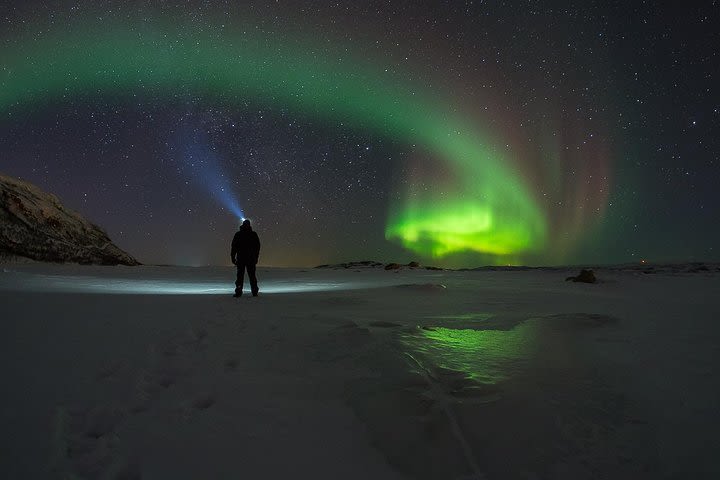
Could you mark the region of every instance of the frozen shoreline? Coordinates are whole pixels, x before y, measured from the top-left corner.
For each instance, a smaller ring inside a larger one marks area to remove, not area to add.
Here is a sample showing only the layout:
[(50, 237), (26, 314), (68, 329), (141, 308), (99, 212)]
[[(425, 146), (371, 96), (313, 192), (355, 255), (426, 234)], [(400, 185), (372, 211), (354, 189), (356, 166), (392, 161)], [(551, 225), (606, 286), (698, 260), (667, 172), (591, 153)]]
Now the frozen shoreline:
[(232, 299), (232, 268), (108, 267), (13, 265), (0, 268), (0, 300), (3, 306), (2, 374), (8, 381), (0, 418), (3, 435), (1, 471), (9, 478), (117, 478), (206, 478), (311, 476), (315, 478), (635, 478), (714, 478), (720, 473), (715, 432), (720, 425), (720, 381), (717, 374), (720, 307), (720, 275), (713, 272), (649, 275), (631, 271), (597, 270), (602, 283), (595, 285), (565, 283), (563, 278), (577, 270), (481, 271), (259, 269), (261, 297)]

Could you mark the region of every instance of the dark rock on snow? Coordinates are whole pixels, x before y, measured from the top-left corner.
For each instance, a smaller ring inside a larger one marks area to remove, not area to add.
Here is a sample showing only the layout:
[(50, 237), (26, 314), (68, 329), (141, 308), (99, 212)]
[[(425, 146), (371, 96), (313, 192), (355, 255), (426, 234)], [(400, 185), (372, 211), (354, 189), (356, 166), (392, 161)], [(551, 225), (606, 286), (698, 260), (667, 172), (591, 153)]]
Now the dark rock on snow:
[(64, 207), (56, 196), (45, 192), (31, 184), (8, 176), (0, 175), (0, 259), (22, 257), (45, 262), (68, 262), (84, 264), (121, 265), (140, 265), (137, 260), (113, 244), (106, 233), (102, 229), (88, 221), (79, 214)]
[(362, 261), (357, 261), (334, 264), (327, 264), (319, 265), (313, 268), (320, 269), (352, 269), (372, 268), (381, 267), (384, 265), (379, 262), (368, 260)]
[(597, 280), (594, 274), (593, 270), (582, 269), (579, 275), (575, 276), (566, 277), (566, 281), (580, 282), (587, 283), (596, 283)]

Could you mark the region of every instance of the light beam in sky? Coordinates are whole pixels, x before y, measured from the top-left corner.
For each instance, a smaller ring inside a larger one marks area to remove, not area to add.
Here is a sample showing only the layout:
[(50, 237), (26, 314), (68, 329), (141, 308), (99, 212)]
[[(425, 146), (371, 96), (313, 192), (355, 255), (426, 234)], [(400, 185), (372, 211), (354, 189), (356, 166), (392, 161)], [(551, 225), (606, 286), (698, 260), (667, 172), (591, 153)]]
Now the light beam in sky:
[(208, 193), (214, 200), (231, 213), (240, 221), (245, 219), (245, 215), (235, 195), (229, 179), (222, 168), (220, 156), (211, 144), (205, 133), (198, 129), (182, 128), (178, 133), (176, 141), (180, 148), (180, 157), (181, 172), (187, 178), (189, 182)]

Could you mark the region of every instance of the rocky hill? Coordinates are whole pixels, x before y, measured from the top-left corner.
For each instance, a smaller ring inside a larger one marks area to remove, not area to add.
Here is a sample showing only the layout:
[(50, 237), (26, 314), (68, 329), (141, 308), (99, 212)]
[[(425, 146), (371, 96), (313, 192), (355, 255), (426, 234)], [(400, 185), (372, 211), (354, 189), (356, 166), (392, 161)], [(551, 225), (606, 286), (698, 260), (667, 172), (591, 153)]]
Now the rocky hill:
[(84, 264), (121, 265), (139, 265), (138, 261), (112, 243), (108, 236), (102, 229), (88, 221), (79, 214), (64, 207), (56, 196), (45, 192), (31, 184), (8, 176), (0, 175), (0, 259), (5, 258), (22, 257), (44, 262), (68, 262)]

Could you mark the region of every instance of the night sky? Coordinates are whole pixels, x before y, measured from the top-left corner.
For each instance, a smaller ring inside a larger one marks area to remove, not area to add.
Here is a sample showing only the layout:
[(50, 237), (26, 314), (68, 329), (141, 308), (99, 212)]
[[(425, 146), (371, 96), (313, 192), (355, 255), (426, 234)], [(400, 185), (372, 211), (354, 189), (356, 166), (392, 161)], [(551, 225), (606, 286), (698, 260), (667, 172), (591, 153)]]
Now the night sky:
[(0, 3), (0, 172), (35, 183), (106, 230), (114, 242), (145, 263), (193, 265), (230, 264), (229, 245), (242, 217), (250, 218), (263, 243), (260, 265), (299, 266), (367, 259), (469, 267), (490, 264), (570, 264), (720, 260), (720, 53), (720, 3), (686, 2), (670, 8), (651, 1), (525, 2), (440, 1), (254, 2), (232, 1), (83, 2), (10, 0)]

